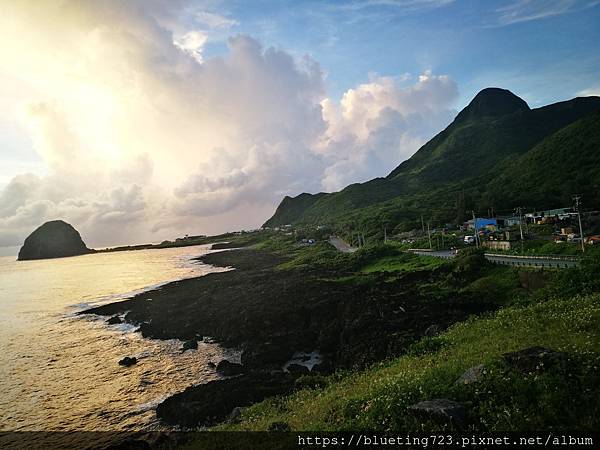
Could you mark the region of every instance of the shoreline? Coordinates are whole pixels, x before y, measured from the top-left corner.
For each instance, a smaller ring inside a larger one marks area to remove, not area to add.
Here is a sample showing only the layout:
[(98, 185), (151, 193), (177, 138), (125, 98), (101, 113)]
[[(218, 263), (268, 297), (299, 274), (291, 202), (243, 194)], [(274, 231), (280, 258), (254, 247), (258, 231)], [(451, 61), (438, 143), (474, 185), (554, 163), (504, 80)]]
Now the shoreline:
[[(107, 316), (124, 315), (124, 321), (136, 325), (144, 338), (198, 340), (209, 336), (224, 347), (238, 349), (242, 352), (239, 376), (190, 387), (168, 398), (157, 407), (157, 416), (168, 424), (191, 428), (216, 424), (227, 419), (235, 408), (247, 406), (268, 397), (292, 392), (299, 377), (365, 367), (372, 363), (402, 354), (408, 346), (423, 336), (431, 326), (442, 329), (473, 314), (478, 314), (494, 307), (454, 298), (430, 299), (416, 288), (417, 281), (434, 279), (444, 276), (443, 272), (412, 273), (389, 282), (383, 274), (369, 276), (369, 283), (341, 281), (354, 272), (349, 270), (309, 267), (279, 268), (281, 264), (289, 262), (291, 258), (255, 248), (235, 248), (235, 243), (219, 245), (219, 249), (231, 248), (226, 251), (212, 252), (194, 259), (219, 267), (232, 267), (236, 269), (167, 283), (159, 288), (136, 295), (129, 299), (92, 308), (79, 313)], [(323, 360), (309, 371), (295, 365), (289, 372), (282, 370), (297, 352), (308, 353), (318, 351)]]

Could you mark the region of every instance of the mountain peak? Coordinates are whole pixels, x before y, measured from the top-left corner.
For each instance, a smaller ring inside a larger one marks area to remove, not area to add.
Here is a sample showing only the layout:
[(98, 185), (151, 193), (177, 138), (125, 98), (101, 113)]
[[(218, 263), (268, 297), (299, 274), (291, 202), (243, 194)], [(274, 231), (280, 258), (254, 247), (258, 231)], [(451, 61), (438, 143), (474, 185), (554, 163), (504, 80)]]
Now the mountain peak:
[(482, 90), (476, 95), (466, 108), (459, 113), (456, 119), (458, 121), (473, 119), (484, 117), (496, 117), (501, 116), (519, 111), (529, 111), (530, 109), (526, 102), (508, 90), (494, 87), (490, 87)]

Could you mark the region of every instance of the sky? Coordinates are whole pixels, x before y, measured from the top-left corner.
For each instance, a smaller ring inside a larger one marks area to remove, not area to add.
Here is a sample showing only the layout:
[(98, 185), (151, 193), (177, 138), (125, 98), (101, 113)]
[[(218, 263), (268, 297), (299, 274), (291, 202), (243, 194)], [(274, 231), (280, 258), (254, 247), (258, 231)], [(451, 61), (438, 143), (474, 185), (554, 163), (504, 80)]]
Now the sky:
[(285, 195), (338, 190), (349, 184), (384, 176), (447, 125), (480, 89), (491, 86), (507, 88), (535, 107), (579, 96), (600, 95), (600, 0), (516, 0), (494, 1), (446, 0), (93, 0), (8, 0), (0, 5), (0, 254), (15, 254), (27, 235), (46, 220), (64, 219), (76, 227), (88, 245), (95, 248), (132, 243), (157, 242), (186, 234), (209, 234), (260, 227)]

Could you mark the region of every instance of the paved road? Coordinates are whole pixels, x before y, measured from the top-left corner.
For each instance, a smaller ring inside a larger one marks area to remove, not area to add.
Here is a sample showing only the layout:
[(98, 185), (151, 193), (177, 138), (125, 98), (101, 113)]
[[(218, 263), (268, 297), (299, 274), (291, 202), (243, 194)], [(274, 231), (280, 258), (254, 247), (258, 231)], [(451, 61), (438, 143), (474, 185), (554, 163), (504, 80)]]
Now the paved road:
[(333, 236), (329, 239), (329, 243), (333, 245), (338, 251), (345, 253), (351, 253), (357, 251), (358, 249), (349, 245), (349, 244), (340, 238), (338, 237)]
[[(579, 263), (579, 259), (575, 257), (547, 256), (529, 256), (507, 255), (502, 254), (486, 253), (485, 256), (488, 261), (496, 264), (516, 266), (543, 268), (568, 268), (577, 266)], [(412, 250), (413, 253), (423, 256), (431, 256), (448, 259), (452, 258), (456, 256), (456, 252), (452, 250), (439, 251), (417, 250)]]

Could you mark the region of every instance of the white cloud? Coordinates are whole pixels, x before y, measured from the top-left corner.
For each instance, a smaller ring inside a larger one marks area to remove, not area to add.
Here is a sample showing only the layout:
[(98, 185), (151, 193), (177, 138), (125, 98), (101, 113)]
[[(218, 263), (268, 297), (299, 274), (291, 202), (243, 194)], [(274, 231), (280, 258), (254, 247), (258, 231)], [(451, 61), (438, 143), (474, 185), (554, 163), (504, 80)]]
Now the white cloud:
[(189, 31), (179, 38), (174, 39), (174, 44), (178, 47), (192, 56), (197, 62), (202, 63), (203, 61), (202, 50), (204, 46), (207, 41), (208, 37), (204, 32), (200, 31)]
[(497, 17), (497, 23), (500, 25), (508, 25), (516, 23), (543, 19), (564, 14), (575, 11), (589, 8), (600, 4), (598, 0), (515, 0), (508, 4), (496, 9)]
[(600, 96), (600, 87), (591, 87), (586, 89), (585, 89), (578, 92), (577, 93), (576, 95), (581, 97), (590, 96)]
[(385, 175), (398, 164), (409, 157), (428, 139), (448, 124), (456, 113), (452, 107), (458, 96), (456, 84), (447, 76), (436, 76), (426, 71), (412, 86), (402, 87), (394, 78), (380, 77), (347, 91), (337, 105), (328, 99), (323, 102), (323, 115), (328, 124), (328, 129), (319, 148), (328, 162), (322, 186), (327, 190), (337, 190), (351, 183)]
[(204, 33), (177, 25), (179, 2), (129, 1), (82, 2), (65, 0), (23, 1), (7, 5), (0, 21), (0, 70), (29, 88), (20, 99), (24, 128), (47, 167), (47, 176), (17, 174), (0, 192), (0, 246), (19, 245), (29, 232), (46, 220), (61, 218), (73, 223), (91, 247), (158, 240), (183, 234), (212, 233), (261, 225), (284, 195), (342, 187), (348, 183), (384, 175), (450, 120), (457, 87), (448, 77), (425, 73), (409, 87), (405, 81), (379, 77), (346, 92), (340, 102), (326, 99), (324, 76), (317, 62), (308, 57), (297, 59), (281, 49), (265, 48), (248, 36), (231, 37), (227, 54), (203, 59)]
[(350, 10), (361, 10), (374, 7), (392, 7), (408, 13), (443, 7), (454, 2), (456, 0), (355, 0), (348, 3), (338, 5), (339, 8)]
[(230, 28), (239, 24), (237, 20), (232, 19), (216, 13), (205, 11), (200, 11), (195, 13), (195, 19), (200, 23), (204, 24), (210, 28)]

